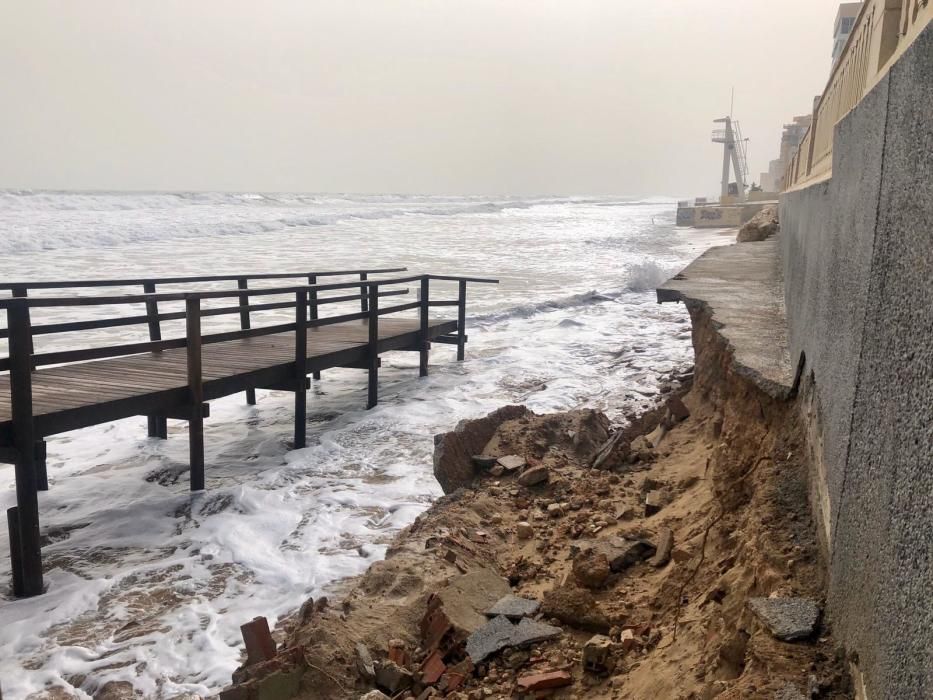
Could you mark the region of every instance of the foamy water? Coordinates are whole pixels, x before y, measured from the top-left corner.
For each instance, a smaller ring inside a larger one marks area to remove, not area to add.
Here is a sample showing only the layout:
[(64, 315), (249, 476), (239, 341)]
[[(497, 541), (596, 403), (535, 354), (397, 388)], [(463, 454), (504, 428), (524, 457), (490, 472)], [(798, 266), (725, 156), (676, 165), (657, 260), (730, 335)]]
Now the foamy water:
[[(17, 602), (8, 596), (9, 546), (4, 520), (0, 532), (0, 679), (4, 698), (20, 698), (53, 684), (87, 698), (107, 680), (130, 680), (147, 698), (213, 692), (228, 683), (240, 655), (239, 624), (261, 614), (274, 621), (382, 556), (391, 537), (441, 494), (430, 469), (434, 434), (507, 403), (524, 403), (537, 412), (592, 406), (614, 417), (651, 400), (663, 375), (691, 361), (688, 318), (682, 306), (657, 306), (652, 288), (722, 236), (674, 228), (674, 200), (369, 197), (293, 195), (0, 193), (0, 279), (14, 280), (407, 266), (411, 270), (499, 277), (501, 285), (469, 288), (467, 363), (453, 363), (454, 349), (443, 345), (431, 352), (431, 377), (418, 379), (416, 354), (384, 355), (378, 408), (365, 411), (365, 372), (347, 369), (328, 370), (309, 395), (309, 447), (291, 452), (292, 395), (262, 391), (254, 408), (237, 395), (214, 403), (206, 425), (207, 491), (192, 497), (187, 490), (187, 425), (170, 420), (168, 441), (148, 440), (142, 417), (57, 436), (48, 442), (50, 490), (40, 496), (48, 594)], [(0, 465), (0, 508), (15, 505), (12, 467)], [(97, 334), (103, 342), (141, 339), (144, 329), (117, 328)]]

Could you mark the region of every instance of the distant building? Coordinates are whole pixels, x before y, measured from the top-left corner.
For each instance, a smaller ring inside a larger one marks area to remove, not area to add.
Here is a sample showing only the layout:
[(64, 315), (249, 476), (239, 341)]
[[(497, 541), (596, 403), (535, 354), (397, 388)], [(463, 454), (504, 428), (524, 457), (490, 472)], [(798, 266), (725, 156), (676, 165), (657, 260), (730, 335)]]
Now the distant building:
[(857, 17), (862, 7), (862, 2), (841, 3), (837, 14), (834, 26), (834, 40), (832, 54), (832, 64), (834, 67), (838, 60), (853, 29)]
[(768, 171), (761, 173), (760, 178), (762, 189), (769, 192), (778, 192), (783, 190), (785, 171), (806, 133), (812, 121), (812, 115), (795, 116), (793, 122), (784, 125), (778, 158), (770, 162)]

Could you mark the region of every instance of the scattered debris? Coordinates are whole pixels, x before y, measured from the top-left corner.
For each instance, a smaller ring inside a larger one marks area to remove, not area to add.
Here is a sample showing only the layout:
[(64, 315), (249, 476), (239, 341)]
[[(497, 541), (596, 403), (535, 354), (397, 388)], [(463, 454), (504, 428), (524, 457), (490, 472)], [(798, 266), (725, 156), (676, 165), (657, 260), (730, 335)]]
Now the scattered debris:
[(582, 664), (585, 670), (595, 673), (604, 673), (609, 670), (610, 655), (612, 647), (612, 641), (609, 637), (602, 635), (595, 635), (586, 642), (583, 648)]
[(748, 607), (764, 624), (775, 638), (784, 641), (792, 641), (809, 638), (814, 634), (820, 615), (820, 609), (817, 603), (812, 600), (803, 598), (749, 598)]

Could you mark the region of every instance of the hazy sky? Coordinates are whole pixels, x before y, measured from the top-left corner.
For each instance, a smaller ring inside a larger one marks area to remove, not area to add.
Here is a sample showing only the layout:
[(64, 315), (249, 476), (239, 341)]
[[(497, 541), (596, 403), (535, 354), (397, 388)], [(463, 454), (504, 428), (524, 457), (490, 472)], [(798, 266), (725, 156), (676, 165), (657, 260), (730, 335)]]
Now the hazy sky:
[(836, 1), (826, 0), (219, 0), (10, 0), (0, 5), (0, 188), (230, 190), (428, 193), (689, 195), (718, 192), (721, 147), (709, 142), (714, 118), (728, 114), (731, 86), (736, 88), (735, 113), (750, 141), (750, 167), (755, 179), (777, 153), (781, 127), (793, 114), (806, 113), (828, 77)]

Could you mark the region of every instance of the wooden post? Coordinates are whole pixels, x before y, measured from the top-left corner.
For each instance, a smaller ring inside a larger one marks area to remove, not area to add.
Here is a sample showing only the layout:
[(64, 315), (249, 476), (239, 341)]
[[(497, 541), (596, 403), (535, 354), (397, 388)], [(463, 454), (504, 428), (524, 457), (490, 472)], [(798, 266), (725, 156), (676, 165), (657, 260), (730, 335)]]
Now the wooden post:
[[(309, 294), (309, 319), (315, 321), (319, 319), (318, 302), (317, 290), (311, 290)], [(317, 275), (310, 275), (308, 278), (308, 284), (313, 286), (317, 284)], [(312, 376), (314, 380), (321, 380), (321, 375), (320, 371), (314, 371)]]
[(37, 475), (37, 488), (41, 491), (49, 491), (47, 469), (47, 446), (45, 440), (38, 440), (35, 444)]
[(461, 279), (459, 282), (458, 307), (458, 325), (457, 348), (457, 361), (464, 361), (465, 357), (465, 348), (466, 336), (465, 331), (466, 309), (466, 294), (467, 282)]
[(296, 380), (295, 389), (295, 416), (294, 445), (295, 449), (305, 448), (306, 444), (307, 401), (306, 390), (307, 360), (307, 335), (308, 313), (307, 309), (308, 293), (300, 290), (296, 295), (295, 365)]
[[(248, 308), (250, 303), (248, 294), (239, 294), (240, 318), (241, 330), (246, 330), (251, 328), (250, 312)], [(255, 388), (246, 389), (246, 401), (248, 405), (256, 405), (256, 393)], [(238, 289), (243, 290), (248, 289), (248, 281), (246, 277), (237, 279)]]
[(10, 544), (10, 550), (12, 574), (12, 589), (15, 597), (23, 597), (25, 594), (25, 586), (23, 578), (23, 566), (21, 553), (18, 508), (12, 507), (7, 510), (7, 521)]
[[(27, 298), (28, 294), (28, 287), (25, 285), (17, 285), (11, 288), (11, 294), (13, 298)], [(32, 335), (30, 333), (29, 344), (29, 353), (34, 354), (34, 348)], [(30, 316), (28, 305), (25, 310), (26, 319), (29, 320)], [(30, 326), (31, 328), (31, 321)]]
[[(161, 328), (159, 317), (158, 303), (154, 300), (150, 300), (145, 303), (150, 341), (158, 341), (162, 340)], [(166, 416), (152, 415), (147, 416), (148, 430), (148, 436), (152, 438), (167, 439), (167, 420)], [(143, 282), (143, 289), (145, 294), (156, 294), (156, 286), (154, 282)]]
[(18, 577), (21, 582), (21, 595), (26, 597), (41, 594), (44, 587), (40, 544), (38, 494), (38, 471), (36, 465), (36, 440), (33, 411), (31, 375), (32, 371), (31, 330), (27, 301), (9, 306), (8, 313), (10, 368), (11, 405), (14, 444), (17, 454), (15, 466), (18, 532), (17, 541), (11, 541), (11, 550), (18, 548), (19, 572), (14, 572), (14, 582)]
[(202, 345), (200, 315), (200, 299), (196, 297), (186, 297), (187, 375), (190, 395), (189, 432), (190, 472), (190, 491), (205, 490), (204, 464), (204, 421), (202, 405), (204, 400), (202, 366)]
[[(367, 285), (360, 285), (360, 295), (361, 311), (365, 313), (368, 309), (367, 304)], [(365, 282), (368, 278), (368, 274), (364, 272), (360, 273), (360, 278), (361, 282)]]
[(378, 284), (374, 282), (369, 284), (370, 296), (369, 294), (368, 323), (368, 397), (367, 408), (372, 409), (378, 404), (378, 373), (379, 361), (378, 344), (379, 340), (378, 321)]
[(423, 377), (428, 375), (428, 365), (429, 343), (428, 333), (429, 315), (429, 277), (425, 275), (421, 278), (419, 299), (420, 303), (420, 323), (419, 346), (419, 376)]

